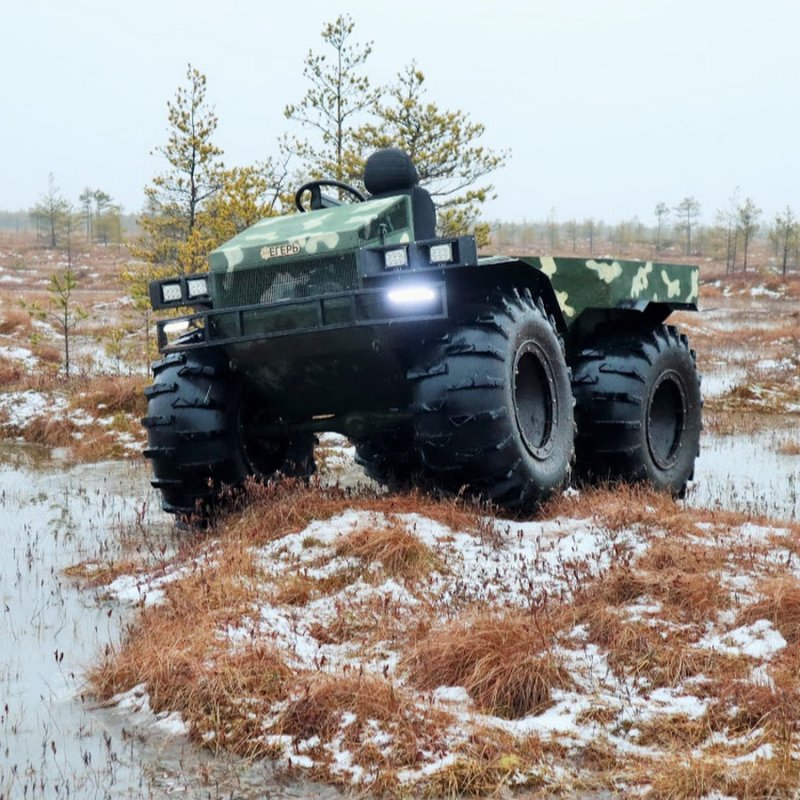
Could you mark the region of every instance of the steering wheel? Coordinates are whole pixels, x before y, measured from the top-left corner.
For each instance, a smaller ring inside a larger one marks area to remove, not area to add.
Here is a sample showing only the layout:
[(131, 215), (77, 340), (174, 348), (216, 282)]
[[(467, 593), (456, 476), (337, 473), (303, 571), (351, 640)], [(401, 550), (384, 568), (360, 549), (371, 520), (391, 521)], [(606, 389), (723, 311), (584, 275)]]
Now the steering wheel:
[[(324, 207), (321, 189), (325, 185), (343, 190), (351, 195), (359, 202), (364, 202), (366, 198), (361, 192), (354, 187), (346, 183), (331, 179), (322, 179), (308, 182), (299, 187), (295, 195), (295, 202), (297, 209), (301, 212), (320, 209)], [(312, 194), (309, 208), (304, 207), (301, 201), (302, 195), (308, 191)]]

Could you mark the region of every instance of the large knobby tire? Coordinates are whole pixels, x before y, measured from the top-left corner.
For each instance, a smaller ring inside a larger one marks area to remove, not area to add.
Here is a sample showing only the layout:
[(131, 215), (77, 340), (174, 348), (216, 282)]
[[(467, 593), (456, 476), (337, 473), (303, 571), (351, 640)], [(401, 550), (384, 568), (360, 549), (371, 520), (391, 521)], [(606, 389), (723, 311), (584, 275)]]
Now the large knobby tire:
[(569, 369), (564, 358), (563, 343), (540, 301), (535, 302), (528, 291), (521, 296), (513, 292), (500, 292), (494, 300), (474, 309), (465, 322), (457, 326), (426, 356), (425, 363), (408, 375), (415, 381), (415, 423), (417, 440), (428, 482), (453, 493), (463, 490), (511, 510), (525, 510), (539, 503), (567, 480), (574, 451), (574, 421)]
[(392, 490), (403, 490), (411, 488), (417, 481), (422, 469), (420, 455), (415, 443), (413, 427), (399, 427), (374, 434), (368, 438), (355, 442), (355, 461), (361, 466), (368, 477)]
[(230, 372), (224, 353), (205, 350), (170, 354), (153, 365), (154, 383), (144, 390), (148, 400), (148, 414), (142, 421), (148, 432), (148, 446), (144, 455), (151, 460), (154, 476), (151, 484), (161, 491), (163, 510), (184, 517), (206, 517), (228, 489), (240, 489), (248, 477), (265, 478), (279, 472), (290, 475), (307, 476), (314, 473), (313, 436), (265, 439), (254, 433), (254, 426), (264, 414), (263, 405), (235, 373)]
[(673, 326), (661, 325), (647, 331), (606, 335), (579, 353), (573, 365), (573, 389), (576, 400), (576, 465), (578, 473), (592, 481), (648, 482), (656, 488), (680, 497), (685, 494), (687, 482), (692, 479), (702, 425), (700, 380), (696, 367), (694, 352), (689, 349), (688, 339)]

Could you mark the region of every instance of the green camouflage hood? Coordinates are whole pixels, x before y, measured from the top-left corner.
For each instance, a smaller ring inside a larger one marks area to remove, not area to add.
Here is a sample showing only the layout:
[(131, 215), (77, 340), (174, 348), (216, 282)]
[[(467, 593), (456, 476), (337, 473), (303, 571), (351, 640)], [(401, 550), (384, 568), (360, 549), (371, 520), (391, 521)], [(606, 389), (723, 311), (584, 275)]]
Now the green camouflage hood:
[(395, 196), (314, 211), (264, 219), (241, 233), (212, 252), (209, 257), (211, 272), (224, 273), (291, 260), (297, 256), (318, 256), (334, 252), (351, 251), (371, 242), (386, 244), (403, 244), (411, 241), (412, 231), (409, 199), (405, 196)]

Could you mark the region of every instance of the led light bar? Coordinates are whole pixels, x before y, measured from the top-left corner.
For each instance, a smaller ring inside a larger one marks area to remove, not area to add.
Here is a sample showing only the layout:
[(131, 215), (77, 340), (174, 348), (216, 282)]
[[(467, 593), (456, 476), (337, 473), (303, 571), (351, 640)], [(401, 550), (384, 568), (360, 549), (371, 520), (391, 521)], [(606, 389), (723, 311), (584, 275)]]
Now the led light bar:
[(184, 319), (182, 320), (178, 320), (164, 324), (163, 329), (166, 334), (171, 335), (181, 334), (189, 330), (190, 325), (189, 320)]
[(431, 303), (437, 299), (437, 292), (429, 286), (419, 285), (411, 285), (413, 286), (398, 287), (388, 291), (387, 296), (390, 302), (397, 305), (423, 305)]

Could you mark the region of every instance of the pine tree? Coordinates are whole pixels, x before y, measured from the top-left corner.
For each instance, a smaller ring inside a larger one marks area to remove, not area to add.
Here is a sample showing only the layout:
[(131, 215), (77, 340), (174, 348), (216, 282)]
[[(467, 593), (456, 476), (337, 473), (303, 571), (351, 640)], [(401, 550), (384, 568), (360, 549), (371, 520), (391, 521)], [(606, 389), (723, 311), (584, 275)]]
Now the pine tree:
[(314, 140), (301, 140), (296, 142), (297, 153), (305, 162), (309, 174), (316, 178), (329, 178), (352, 183), (360, 179), (362, 170), (353, 138), (360, 117), (375, 110), (381, 90), (373, 88), (363, 68), (372, 51), (372, 42), (361, 44), (353, 41), (354, 23), (350, 15), (338, 15), (334, 22), (325, 24), (321, 36), (328, 49), (320, 53), (309, 50), (304, 62), (303, 75), (310, 85), (301, 101), (296, 105), (288, 105), (284, 111), (286, 118), (312, 130)]
[(413, 61), (397, 75), (396, 81), (388, 90), (378, 108), (378, 122), (365, 124), (357, 133), (358, 148), (364, 156), (379, 148), (394, 146), (407, 152), (417, 168), (421, 183), (431, 194), (437, 206), (439, 231), (444, 235), (453, 235), (473, 231), (482, 245), (488, 240), (488, 225), (477, 225), (481, 205), (493, 195), (493, 185), (484, 181), (486, 177), (504, 164), (508, 156), (507, 152), (495, 152), (479, 142), (486, 130), (483, 124), (471, 121), (465, 112), (444, 110), (426, 99), (425, 76)]
[(692, 251), (692, 233), (696, 225), (700, 212), (700, 203), (692, 196), (683, 199), (679, 204), (675, 206), (674, 211), (677, 217), (676, 229), (685, 234), (686, 242), (686, 255), (690, 255)]
[(171, 271), (192, 272), (203, 262), (210, 245), (208, 237), (198, 229), (198, 217), (204, 204), (220, 189), (223, 179), (222, 150), (212, 142), (218, 122), (215, 112), (206, 100), (206, 76), (189, 64), (186, 73), (187, 85), (178, 88), (174, 100), (168, 103), (169, 134), (167, 144), (156, 148), (155, 152), (167, 160), (168, 169), (155, 177), (145, 191), (146, 209), (139, 221), (143, 233), (131, 249), (134, 257), (155, 267), (168, 266)]
[(38, 234), (45, 236), (49, 247), (55, 249), (58, 245), (59, 233), (63, 225), (64, 217), (68, 209), (68, 204), (57, 187), (53, 173), (48, 174), (48, 188), (40, 197), (39, 202), (31, 209), (30, 215), (36, 226)]

